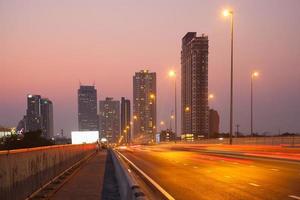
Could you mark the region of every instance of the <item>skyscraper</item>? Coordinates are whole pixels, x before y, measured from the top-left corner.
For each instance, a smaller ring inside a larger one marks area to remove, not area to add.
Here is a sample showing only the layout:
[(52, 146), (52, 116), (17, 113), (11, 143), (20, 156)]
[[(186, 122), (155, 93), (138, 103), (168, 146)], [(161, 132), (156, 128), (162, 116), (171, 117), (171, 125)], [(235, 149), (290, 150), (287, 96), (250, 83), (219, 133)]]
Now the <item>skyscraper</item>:
[(78, 125), (79, 131), (98, 131), (98, 127), (99, 121), (98, 123), (97, 106), (97, 92), (94, 86), (84, 86), (82, 84), (78, 90)]
[(133, 136), (136, 141), (141, 142), (149, 142), (154, 141), (155, 137), (156, 129), (156, 101), (157, 97), (156, 92), (156, 72), (150, 72), (147, 70), (143, 70), (139, 72), (136, 72), (133, 78), (133, 119), (134, 131)]
[(219, 131), (219, 125), (220, 121), (218, 112), (216, 110), (212, 109), (210, 109), (209, 112), (209, 136), (210, 138), (214, 138), (218, 137)]
[(29, 94), (27, 97), (27, 101), (26, 120), (26, 131), (33, 131), (42, 130), (41, 109), (41, 105), (40, 103), (41, 99), (41, 96), (39, 95), (33, 95)]
[(208, 137), (208, 37), (203, 34), (199, 37), (196, 36), (196, 32), (188, 32), (182, 39), (181, 64), (181, 93), (182, 97), (181, 101), (182, 123), (182, 134), (191, 134), (194, 139), (198, 139), (202, 137)]
[(123, 96), (121, 99), (121, 132), (123, 135), (125, 139), (125, 143), (129, 143), (131, 139), (131, 123), (130, 125), (131, 120), (131, 116), (130, 101), (129, 99), (125, 99)]
[(42, 128), (42, 135), (45, 137), (49, 138), (53, 138), (54, 137), (53, 130), (53, 106), (52, 101), (46, 98), (42, 98), (40, 101), (41, 105), (41, 110)]
[(117, 142), (118, 139), (120, 135), (120, 102), (116, 100), (113, 100), (113, 98), (107, 97), (105, 100), (99, 101), (99, 109), (100, 133), (100, 137), (104, 137), (110, 142)]
[(27, 96), (27, 108), (26, 115), (20, 122), (18, 125), (18, 129), (23, 131), (25, 129), (26, 133), (28, 131), (34, 131), (41, 130), (42, 132), (42, 136), (48, 138), (54, 137), (53, 136), (53, 106), (52, 102), (48, 99), (47, 98), (43, 98), (42, 99), (40, 95), (31, 95), (31, 94)]

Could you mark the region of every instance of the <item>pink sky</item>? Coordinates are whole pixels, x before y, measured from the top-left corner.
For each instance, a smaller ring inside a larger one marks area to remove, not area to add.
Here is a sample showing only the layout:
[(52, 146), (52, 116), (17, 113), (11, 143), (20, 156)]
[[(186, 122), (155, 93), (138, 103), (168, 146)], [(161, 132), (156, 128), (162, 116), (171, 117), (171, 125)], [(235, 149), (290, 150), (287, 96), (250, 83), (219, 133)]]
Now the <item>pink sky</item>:
[(299, 14), (300, 1), (296, 0), (255, 0), (251, 1), (241, 0), (231, 1), (187, 0), (183, 1), (167, 0), (163, 1), (127, 0), (122, 1), (76, 0), (28, 0), (24, 1), (12, 0), (0, 0), (0, 7), (0, 110), (0, 125), (15, 126), (26, 112), (26, 93), (40, 94), (52, 100), (54, 104), (55, 130), (65, 129), (66, 133), (77, 128), (77, 90), (80, 82), (84, 84), (95, 84), (98, 91), (98, 99), (104, 99), (107, 95), (118, 99), (122, 96), (132, 98), (132, 77), (135, 72), (145, 68), (158, 73), (158, 121), (167, 119), (172, 107), (172, 86), (166, 75), (169, 68), (174, 68), (180, 71), (180, 57), (181, 39), (187, 31), (195, 31), (199, 34), (204, 33), (209, 36), (209, 91), (217, 97), (209, 104), (220, 112), (221, 120), (221, 131), (228, 131), (230, 48), (229, 21), (221, 16), (220, 11), (230, 5), (235, 11), (235, 116), (234, 124), (239, 123), (241, 132), (249, 132), (250, 118), (250, 74), (253, 69), (258, 69), (262, 75), (255, 82), (255, 131), (277, 133), (279, 129), (283, 131), (300, 132), (300, 35)]

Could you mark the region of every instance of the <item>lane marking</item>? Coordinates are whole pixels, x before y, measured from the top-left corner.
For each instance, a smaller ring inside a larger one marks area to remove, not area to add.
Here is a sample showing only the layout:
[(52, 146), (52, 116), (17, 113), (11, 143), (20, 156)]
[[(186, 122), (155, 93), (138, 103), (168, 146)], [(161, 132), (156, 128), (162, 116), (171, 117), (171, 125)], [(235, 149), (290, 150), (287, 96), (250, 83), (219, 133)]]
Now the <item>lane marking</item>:
[(250, 185), (255, 187), (259, 187), (260, 185), (253, 183), (247, 183)]
[(121, 155), (124, 160), (125, 160), (133, 167), (143, 176), (158, 190), (169, 200), (175, 200), (175, 198), (173, 197), (165, 190), (156, 182), (151, 178), (144, 172), (139, 168), (131, 161), (128, 158), (118, 151), (115, 151), (120, 155)]
[(288, 197), (295, 199), (300, 200), (300, 197), (295, 195), (289, 195)]
[(195, 166), (193, 168), (197, 169), (199, 167)]
[(128, 172), (131, 173), (131, 171), (128, 167)]

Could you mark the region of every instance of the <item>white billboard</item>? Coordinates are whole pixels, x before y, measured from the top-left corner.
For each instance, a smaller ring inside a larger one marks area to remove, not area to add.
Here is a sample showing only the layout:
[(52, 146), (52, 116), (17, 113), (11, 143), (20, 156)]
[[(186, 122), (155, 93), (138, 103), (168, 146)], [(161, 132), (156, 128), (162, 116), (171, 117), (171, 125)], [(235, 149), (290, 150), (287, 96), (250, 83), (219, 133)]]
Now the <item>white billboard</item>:
[(79, 144), (90, 143), (94, 143), (98, 141), (99, 137), (99, 131), (72, 131), (71, 134), (72, 144)]

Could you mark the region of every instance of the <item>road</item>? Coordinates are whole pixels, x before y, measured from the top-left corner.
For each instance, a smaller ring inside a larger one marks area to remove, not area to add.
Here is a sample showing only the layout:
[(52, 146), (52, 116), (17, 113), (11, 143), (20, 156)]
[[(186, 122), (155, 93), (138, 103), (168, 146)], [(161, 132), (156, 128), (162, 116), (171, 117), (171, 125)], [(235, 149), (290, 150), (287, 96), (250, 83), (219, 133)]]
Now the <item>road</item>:
[(229, 200), (269, 200), (300, 199), (300, 162), (292, 162), (274, 159), (266, 159), (251, 157), (244, 155), (237, 157), (232, 157), (211, 153), (208, 154), (200, 151), (192, 150), (187, 151), (183, 149), (172, 150), (156, 147), (138, 146), (121, 150), (119, 151), (147, 174), (176, 199), (180, 199)]

